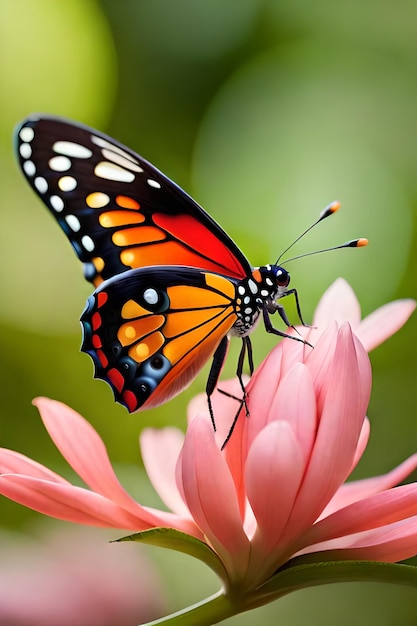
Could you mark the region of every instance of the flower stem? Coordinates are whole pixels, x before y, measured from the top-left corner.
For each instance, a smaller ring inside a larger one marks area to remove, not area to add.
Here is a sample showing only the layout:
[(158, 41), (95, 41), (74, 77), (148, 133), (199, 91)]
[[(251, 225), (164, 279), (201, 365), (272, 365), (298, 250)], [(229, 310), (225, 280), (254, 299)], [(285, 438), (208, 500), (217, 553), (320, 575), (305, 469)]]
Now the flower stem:
[(150, 622), (142, 626), (156, 626), (162, 624), (180, 626), (208, 626), (215, 624), (244, 610), (241, 606), (233, 604), (230, 598), (224, 595), (224, 590), (220, 591), (206, 599), (185, 609), (160, 619)]

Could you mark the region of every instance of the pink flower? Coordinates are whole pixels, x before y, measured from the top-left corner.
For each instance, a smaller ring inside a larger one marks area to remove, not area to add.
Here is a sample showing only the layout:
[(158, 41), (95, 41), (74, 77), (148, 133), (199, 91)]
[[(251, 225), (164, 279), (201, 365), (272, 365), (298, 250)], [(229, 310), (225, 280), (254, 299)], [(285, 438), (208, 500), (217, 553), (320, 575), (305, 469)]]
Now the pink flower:
[(132, 626), (160, 615), (165, 607), (161, 587), (149, 560), (141, 553), (130, 550), (130, 546), (109, 544), (103, 533), (84, 528), (62, 529), (58, 532), (48, 528), (36, 533), (36, 537), (31, 539), (22, 535), (0, 535), (0, 546), (2, 557), (0, 565), (0, 624), (10, 626), (116, 626)]
[[(230, 615), (283, 594), (279, 576), (294, 563), (362, 560), (393, 562), (417, 555), (417, 484), (396, 487), (417, 465), (417, 453), (386, 475), (345, 483), (366, 447), (370, 429), (366, 414), (371, 386), (371, 370), (366, 350), (379, 344), (404, 323), (416, 305), (408, 299), (387, 305), (361, 322), (358, 304), (349, 286), (340, 280), (329, 289), (320, 303), (313, 323), (318, 327), (306, 332), (314, 348), (289, 340), (282, 341), (261, 364), (248, 384), (250, 418), (241, 413), (232, 436), (223, 452), (220, 448), (236, 412), (236, 402), (217, 392), (213, 404), (219, 432), (213, 433), (205, 402), (199, 397), (191, 405), (192, 417), (185, 438), (177, 429), (145, 430), (140, 438), (144, 462), (153, 485), (172, 514), (139, 505), (123, 489), (114, 474), (98, 433), (73, 410), (53, 400), (39, 399), (35, 403), (56, 446), (90, 489), (74, 486), (46, 468), (17, 453), (4, 450), (0, 455), (0, 493), (47, 515), (84, 524), (124, 528), (141, 532), (137, 539), (172, 547), (193, 554), (208, 563), (224, 579), (224, 597), (240, 598)], [(221, 386), (239, 396), (239, 387), (233, 382)], [(151, 530), (158, 527), (174, 530), (159, 533)]]

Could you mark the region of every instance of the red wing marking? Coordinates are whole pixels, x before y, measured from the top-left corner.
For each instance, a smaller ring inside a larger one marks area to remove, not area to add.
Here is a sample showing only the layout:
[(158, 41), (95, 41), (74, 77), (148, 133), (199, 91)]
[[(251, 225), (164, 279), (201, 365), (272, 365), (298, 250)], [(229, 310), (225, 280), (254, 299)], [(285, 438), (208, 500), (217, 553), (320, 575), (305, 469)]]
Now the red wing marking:
[(217, 236), (213, 234), (210, 230), (195, 218), (189, 215), (180, 215), (176, 216), (160, 213), (155, 213), (152, 218), (155, 224), (159, 226), (174, 237), (178, 241), (191, 248), (200, 256), (200, 263), (194, 264), (195, 266), (226, 274), (240, 279), (246, 275), (246, 271), (236, 258)]
[(124, 385), (124, 378), (120, 372), (115, 368), (112, 368), (108, 370), (107, 375), (110, 381), (115, 387), (119, 393), (121, 393)]

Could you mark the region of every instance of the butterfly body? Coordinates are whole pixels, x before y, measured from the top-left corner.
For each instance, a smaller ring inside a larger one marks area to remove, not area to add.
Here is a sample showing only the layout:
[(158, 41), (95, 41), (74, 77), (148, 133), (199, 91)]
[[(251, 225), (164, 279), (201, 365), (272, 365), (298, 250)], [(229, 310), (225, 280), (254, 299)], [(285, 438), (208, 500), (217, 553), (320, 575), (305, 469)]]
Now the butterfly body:
[(268, 332), (286, 335), (273, 327), (269, 316), (276, 312), (290, 325), (278, 300), (296, 290), (288, 290), (289, 273), (277, 264), (253, 268), (234, 242), (202, 208), (174, 183), (136, 153), (93, 129), (58, 118), (34, 115), (26, 119), (17, 130), (17, 154), (22, 171), (33, 189), (46, 205), (68, 238), (84, 267), (84, 277), (96, 287), (81, 317), (83, 332), (82, 350), (92, 357), (95, 367), (95, 376), (110, 383), (117, 400), (126, 406), (130, 412), (159, 405), (176, 395), (193, 379), (204, 364), (213, 356), (213, 362), (206, 390), (209, 398), (214, 391), (227, 350), (229, 336), (234, 335), (242, 338), (242, 350), (237, 372), (241, 381), (243, 361), (247, 351), (252, 370), (251, 344), (248, 336), (262, 316)]

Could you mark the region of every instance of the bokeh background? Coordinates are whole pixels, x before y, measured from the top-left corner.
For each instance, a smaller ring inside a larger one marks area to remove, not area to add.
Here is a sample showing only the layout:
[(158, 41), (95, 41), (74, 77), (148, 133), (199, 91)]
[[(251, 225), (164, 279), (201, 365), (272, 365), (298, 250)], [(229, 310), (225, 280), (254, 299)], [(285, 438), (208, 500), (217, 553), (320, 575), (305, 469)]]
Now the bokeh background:
[[(340, 275), (353, 285), (365, 314), (394, 298), (417, 297), (417, 265), (415, 223), (417, 218), (417, 4), (411, 0), (291, 1), (257, 0), (195, 2), (191, 0), (30, 0), (15, 2), (0, 0), (1, 169), (0, 200), (0, 442), (71, 476), (42, 427), (31, 399), (40, 394), (64, 401), (87, 417), (101, 434), (123, 482), (144, 504), (156, 502), (143, 474), (136, 438), (143, 427), (175, 424), (184, 429), (187, 400), (205, 388), (205, 370), (185, 393), (161, 408), (133, 416), (114, 403), (109, 387), (93, 379), (91, 359), (79, 353), (80, 337), (79, 315), (91, 290), (66, 239), (17, 171), (11, 139), (15, 123), (33, 111), (67, 116), (101, 129), (142, 154), (190, 193), (222, 224), (255, 265), (274, 261), (331, 200), (340, 199), (343, 209), (297, 244), (293, 254), (319, 249), (359, 236), (369, 237), (369, 248), (332, 252), (291, 263), (292, 284), (298, 289), (305, 319), (310, 320), (321, 293)], [(369, 413), (372, 425), (371, 442), (355, 477), (385, 472), (417, 450), (416, 387), (417, 363), (417, 319), (415, 315), (403, 330), (371, 355), (374, 375), (373, 393)], [(263, 624), (344, 624), (412, 625), (417, 621), (417, 590), (369, 584), (348, 584), (308, 590), (226, 623), (247, 625), (260, 618)], [(216, 591), (218, 580), (192, 559), (154, 549), (146, 551), (164, 582), (169, 610), (176, 610)], [(0, 503), (0, 522), (5, 529), (31, 534), (41, 517), (3, 499)], [(276, 341), (258, 327), (253, 339), (257, 364)], [(233, 346), (223, 376), (233, 376), (238, 348)]]

